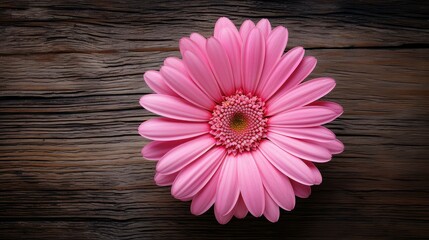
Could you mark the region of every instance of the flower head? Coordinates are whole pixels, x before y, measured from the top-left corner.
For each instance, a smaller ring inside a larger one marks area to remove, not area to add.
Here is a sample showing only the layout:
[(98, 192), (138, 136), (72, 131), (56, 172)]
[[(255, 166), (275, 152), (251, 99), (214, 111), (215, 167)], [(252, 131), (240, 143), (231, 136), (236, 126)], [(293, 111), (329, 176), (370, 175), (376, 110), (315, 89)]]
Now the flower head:
[(272, 29), (269, 20), (263, 19), (256, 24), (247, 19), (238, 30), (230, 20), (223, 17), (216, 22), (213, 36), (207, 39), (196, 33), (180, 40), (181, 59), (173, 57), (166, 58), (160, 71), (147, 71), (144, 76), (146, 83), (156, 93), (143, 96), (139, 103), (146, 109), (161, 116), (143, 122), (139, 128), (139, 133), (152, 141), (143, 148), (142, 153), (146, 159), (157, 161), (155, 180), (159, 186), (172, 186), (171, 191), (173, 196), (183, 201), (192, 200), (191, 212), (196, 215), (204, 214), (214, 203), (215, 216), (219, 223), (227, 223), (232, 217), (243, 218), (249, 212), (256, 217), (263, 215), (270, 221), (275, 222), (279, 219), (279, 207), (289, 211), (295, 207), (295, 196), (306, 198), (312, 193), (310, 186), (321, 183), (322, 176), (314, 164), (330, 161), (332, 155), (342, 152), (344, 147), (333, 132), (322, 126), (340, 116), (343, 111), (339, 104), (318, 100), (336, 87), (333, 79), (324, 77), (302, 82), (316, 66), (316, 58), (309, 56), (305, 57), (303, 47), (296, 47), (283, 54), (288, 38), (288, 30), (281, 26)]

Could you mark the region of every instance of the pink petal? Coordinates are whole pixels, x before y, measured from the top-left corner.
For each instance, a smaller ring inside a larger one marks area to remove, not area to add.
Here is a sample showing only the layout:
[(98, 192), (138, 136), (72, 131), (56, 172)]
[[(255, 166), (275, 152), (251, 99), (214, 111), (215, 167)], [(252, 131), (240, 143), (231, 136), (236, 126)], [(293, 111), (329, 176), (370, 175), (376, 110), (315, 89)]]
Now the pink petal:
[(222, 225), (227, 223), (232, 219), (234, 212), (235, 211), (231, 211), (225, 215), (221, 215), (220, 213), (215, 211), (215, 215), (216, 219), (218, 222), (218, 223), (222, 224)]
[(297, 157), (307, 160), (315, 162), (320, 162), (322, 163), (331, 160), (332, 156), (328, 149), (321, 146), (314, 142), (308, 142), (303, 140), (292, 138), (282, 135), (276, 133), (270, 132), (267, 135), (268, 139), (269, 139), (285, 151)]
[(317, 59), (311, 56), (307, 56), (302, 59), (302, 60), (298, 66), (293, 73), (282, 86), (273, 97), (273, 101), (279, 97), (283, 96), (285, 94), (291, 89), (295, 87), (299, 84), (307, 77), (308, 77), (315, 67), (317, 63)]
[(205, 46), (202, 48), (194, 41), (189, 38), (184, 37), (186, 38), (180, 38), (179, 44), (180, 52), (182, 56), (182, 58), (184, 57), (186, 52), (188, 51), (193, 53), (193, 54), (197, 56), (198, 59), (205, 63), (208, 63), (207, 59), (204, 52), (205, 52)]
[(140, 104), (146, 109), (156, 114), (174, 119), (186, 121), (201, 122), (207, 122), (211, 117), (211, 113), (205, 110), (198, 107), (192, 105), (188, 103), (181, 98), (171, 96), (167, 95), (157, 94), (148, 94), (140, 98)]
[(313, 185), (314, 181), (313, 174), (308, 166), (300, 159), (286, 152), (270, 141), (266, 140), (266, 141), (261, 142), (259, 149), (260, 149), (265, 158), (269, 160), (278, 170), (292, 179), (306, 185)]
[(205, 49), (206, 44), (207, 40), (206, 38), (201, 35), (197, 33), (193, 33), (190, 35), (190, 39), (198, 45), (198, 46), (201, 50)]
[(281, 26), (278, 26), (272, 31), (268, 37), (266, 45), (266, 55), (264, 65), (263, 72), (261, 76), (260, 85), (265, 86), (267, 80), (273, 69), (276, 65), (280, 59), (285, 49), (287, 43), (288, 37), (288, 33), (287, 29)]
[(309, 186), (304, 185), (292, 180), (291, 182), (294, 192), (297, 197), (304, 198), (308, 198), (310, 196), (311, 192), (311, 187)]
[(149, 87), (151, 89), (155, 92), (161, 94), (169, 95), (174, 96), (178, 96), (166, 83), (166, 81), (162, 75), (158, 72), (157, 71), (149, 70), (150, 71), (146, 71), (144, 75), (144, 79), (146, 83)]
[(314, 179), (314, 184), (317, 185), (321, 184), (322, 182), (322, 176), (320, 172), (316, 166), (315, 165), (315, 164), (309, 161), (303, 160), (304, 163), (309, 167), (312, 172)]
[(232, 211), (237, 201), (240, 192), (239, 191), (237, 172), (237, 161), (239, 160), (236, 156), (228, 155), (224, 161), (217, 188), (216, 200), (215, 209), (215, 214), (220, 216), (224, 216), (230, 213), (234, 213), (230, 211)]
[(271, 117), (268, 122), (270, 126), (289, 127), (310, 127), (319, 126), (325, 124), (334, 120), (338, 116), (335, 112), (330, 109), (325, 107), (311, 106), (307, 106), (301, 108), (280, 113), (276, 115)]
[(204, 186), (202, 190), (197, 193), (194, 197), (191, 204), (191, 213), (195, 215), (200, 215), (207, 211), (214, 203), (216, 198), (216, 192), (219, 178), (221, 170), (219, 167), (216, 172), (206, 185)]
[(245, 42), (246, 39), (251, 31), (251, 30), (255, 28), (255, 24), (250, 20), (245, 20), (242, 24), (239, 30), (239, 32), (241, 36), (242, 42)]
[(183, 140), (169, 141), (153, 141), (147, 144), (143, 147), (141, 152), (144, 158), (148, 160), (158, 160), (162, 158), (168, 151), (181, 144), (189, 140), (190, 139), (181, 139)]
[(240, 191), (247, 208), (253, 216), (258, 217), (262, 215), (264, 211), (265, 207), (265, 203), (264, 190), (260, 174), (251, 153), (242, 153), (237, 163), (238, 180)]
[(238, 90), (241, 88), (241, 44), (242, 46), (241, 38), (236, 28), (235, 31), (228, 28), (222, 30), (220, 34), (217, 38), (225, 50), (228, 56), (232, 69), (235, 89)]
[(192, 197), (203, 188), (212, 177), (222, 162), (225, 156), (225, 150), (219, 147), (215, 147), (210, 150), (198, 159), (193, 162), (187, 166), (181, 171), (173, 184), (171, 191), (173, 196), (179, 199), (184, 199)]
[(188, 74), (185, 66), (182, 60), (176, 57), (169, 57), (164, 60), (164, 65), (169, 67), (173, 68), (186, 76), (188, 76)]
[(179, 171), (192, 162), (201, 156), (215, 145), (215, 140), (212, 136), (208, 135), (203, 135), (178, 146), (167, 153), (163, 158), (158, 161), (156, 168), (158, 172), (165, 174), (170, 174)]
[(330, 141), (335, 139), (335, 135), (333, 132), (326, 128), (322, 126), (313, 127), (299, 128), (291, 128), (275, 126), (270, 126), (268, 131), (272, 132), (286, 136), (292, 137), (294, 138), (311, 140), (315, 141), (322, 142)]
[(229, 29), (233, 31), (237, 31), (238, 32), (236, 27), (234, 23), (229, 19), (225, 17), (222, 17), (217, 20), (217, 21), (214, 28), (214, 37), (218, 39), (221, 34), (221, 32), (225, 29)]
[(327, 149), (332, 153), (330, 154), (339, 154), (343, 152), (344, 150), (344, 146), (342, 142), (337, 139), (334, 139), (329, 141), (323, 142), (316, 142), (316, 144), (318, 144), (323, 147)]
[(169, 174), (167, 175), (159, 173), (156, 173), (154, 179), (157, 185), (160, 186), (171, 186), (174, 181), (177, 175), (177, 173)]
[(248, 211), (248, 210), (245, 203), (244, 202), (242, 197), (240, 196), (234, 209), (234, 216), (240, 219), (244, 218), (247, 215)]
[(296, 47), (287, 52), (281, 59), (277, 65), (276, 65), (271, 74), (265, 83), (265, 85), (260, 85), (258, 89), (261, 97), (266, 100), (270, 98), (274, 94), (276, 93), (278, 89), (282, 86), (297, 67), (301, 61), (304, 55), (304, 49), (301, 47)]
[(250, 33), (243, 45), (242, 62), (242, 81), (243, 89), (248, 92), (254, 92), (258, 85), (262, 72), (264, 64), (265, 54), (265, 40), (258, 28), (254, 28)]
[(172, 89), (179, 95), (188, 101), (196, 105), (204, 108), (210, 110), (212, 110), (215, 104), (209, 97), (198, 88), (192, 80), (182, 73), (171, 67), (167, 66), (163, 66), (160, 71), (165, 78), (168, 86)]
[(140, 125), (138, 131), (140, 135), (144, 137), (152, 140), (165, 141), (172, 141), (190, 138), (208, 133), (211, 129), (207, 123), (186, 122), (165, 118), (153, 118), (148, 120), (147, 120)]
[[(262, 178), (263, 184), (266, 190), (277, 205), (287, 210), (292, 210), (295, 205), (295, 197), (289, 178), (274, 167), (261, 152), (262, 151), (258, 150), (252, 152), (253, 157), (257, 165)], [(282, 161), (287, 161), (287, 159), (282, 159)]]
[(326, 101), (317, 101), (310, 104), (308, 105), (311, 106), (319, 106), (327, 108), (335, 112), (336, 114), (336, 118), (343, 114), (343, 110), (342, 106), (334, 102)]
[(211, 67), (219, 85), (223, 93), (228, 96), (235, 92), (233, 71), (226, 52), (219, 41), (214, 38), (210, 38), (207, 43), (206, 48), (209, 61)]
[(274, 101), (268, 101), (267, 106), (267, 111), (268, 115), (272, 116), (280, 112), (304, 106), (315, 101), (329, 93), (335, 86), (335, 81), (330, 78), (318, 78), (306, 82), (298, 86)]
[(201, 89), (208, 96), (214, 101), (218, 102), (222, 100), (222, 93), (212, 72), (209, 65), (203, 61), (196, 55), (192, 52), (188, 51), (183, 55), (185, 65), (189, 73), (193, 80)]
[(266, 191), (265, 194), (265, 202), (266, 202), (265, 206), (264, 215), (267, 219), (268, 220), (273, 223), (278, 221), (280, 214), (279, 207), (270, 196)]
[(265, 39), (267, 39), (267, 38), (271, 31), (271, 25), (268, 19), (262, 19), (257, 23), (256, 28), (258, 28), (259, 29)]
[[(192, 76), (190, 71), (186, 64), (185, 58), (186, 52), (191, 52), (200, 63), (205, 66), (209, 66), (209, 63), (207, 57), (205, 46), (206, 42), (201, 48), (201, 42), (199, 43), (189, 38), (182, 38), (179, 43), (179, 45), (180, 51), (182, 56), (185, 69), (182, 73), (191, 79), (193, 83), (197, 85), (199, 89), (203, 91), (207, 97), (211, 98), (211, 100), (215, 101), (215, 99), (211, 97), (210, 93), (206, 91), (206, 90), (201, 84), (202, 79), (196, 79)], [(194, 38), (195, 40), (195, 36), (194, 34)]]

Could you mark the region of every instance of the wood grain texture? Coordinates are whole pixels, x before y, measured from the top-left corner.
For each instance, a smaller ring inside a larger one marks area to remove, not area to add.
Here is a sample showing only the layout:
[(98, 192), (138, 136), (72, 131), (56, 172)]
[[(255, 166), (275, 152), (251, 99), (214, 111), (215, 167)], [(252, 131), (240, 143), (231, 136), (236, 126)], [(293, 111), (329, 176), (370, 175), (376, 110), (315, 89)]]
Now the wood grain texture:
[[(355, 3), (348, 1), (289, 2), (275, 1), (196, 1), (190, 2), (150, 1), (55, 1), (1, 1), (0, 9), (0, 239), (285, 239), (294, 237), (306, 239), (405, 239), (429, 237), (429, 180), (428, 175), (429, 131), (429, 32), (427, 19), (429, 4), (394, 1), (390, 3), (366, 1)], [(314, 187), (310, 199), (298, 199), (296, 209), (291, 212), (282, 211), (279, 223), (272, 224), (262, 218), (247, 217), (243, 220), (233, 220), (226, 226), (218, 225), (211, 211), (197, 218), (189, 213), (189, 202), (181, 202), (171, 197), (169, 188), (155, 186), (153, 179), (155, 163), (141, 159), (140, 149), (147, 142), (137, 134), (137, 127), (143, 121), (153, 116), (138, 105), (139, 97), (150, 92), (141, 77), (146, 70), (159, 68), (166, 56), (178, 56), (178, 40), (194, 31), (210, 36), (215, 20), (221, 16), (228, 16), (237, 24), (248, 18), (255, 20), (266, 16), (273, 24), (287, 26), (290, 34), (289, 49), (300, 44), (308, 49), (305, 54), (317, 57), (318, 65), (310, 77), (331, 76), (337, 80), (337, 88), (326, 97), (343, 105), (345, 113), (341, 118), (328, 125), (345, 144), (346, 150), (328, 163), (319, 165), (324, 178), (322, 185)]]
[(302, 45), (307, 48), (324, 47), (328, 48), (351, 47), (399, 46), (414, 44), (426, 44), (429, 36), (427, 18), (428, 4), (410, 4), (405, 1), (393, 1), (388, 4), (381, 2), (364, 1), (357, 3), (349, 3), (349, 1), (318, 1), (305, 3), (289, 3), (281, 1), (216, 1), (190, 1), (186, 3), (179, 1), (164, 1), (121, 1), (117, 2), (91, 1), (63, 1), (52, 3), (43, 1), (27, 2), (5, 1), (0, 14), (0, 23), (4, 26), (0, 34), (1, 54), (19, 54), (57, 52), (90, 52), (147, 51), (176, 48), (178, 40), (194, 31), (199, 32), (207, 36), (212, 34), (213, 24), (220, 16), (229, 16), (238, 24), (248, 18), (256, 20), (264, 17), (269, 18), (274, 25), (286, 25), (291, 33), (290, 45)]

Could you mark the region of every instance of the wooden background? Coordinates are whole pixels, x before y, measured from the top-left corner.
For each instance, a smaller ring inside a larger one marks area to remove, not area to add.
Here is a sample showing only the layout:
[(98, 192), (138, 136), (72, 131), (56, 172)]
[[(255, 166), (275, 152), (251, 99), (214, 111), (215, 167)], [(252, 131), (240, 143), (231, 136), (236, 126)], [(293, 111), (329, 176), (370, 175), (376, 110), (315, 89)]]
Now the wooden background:
[[(259, 1), (130, 1), (116, 2), (94, 1), (2, 1), (0, 8), (0, 239), (226, 239), (230, 238), (255, 239), (300, 237), (306, 239), (405, 239), (429, 237), (428, 125), (429, 115), (428, 79), (429, 71), (429, 4), (425, 1), (418, 2), (328, 1), (307, 2)], [(178, 40), (194, 31), (210, 37), (215, 21), (221, 16), (228, 16), (237, 24), (248, 18), (256, 21), (265, 16), (274, 26), (283, 25), (289, 28), (290, 38), (288, 48), (301, 45), (307, 49), (307, 55), (317, 56), (319, 63), (312, 77), (331, 76), (337, 80), (337, 88), (327, 97), (344, 105), (345, 114), (329, 126), (345, 144), (347, 150), (327, 164), (319, 165), (324, 178), (322, 185), (314, 187), (310, 199), (299, 199), (293, 212), (282, 211), (280, 221), (273, 225), (263, 218), (248, 217), (243, 220), (234, 220), (225, 226), (217, 224), (212, 211), (198, 218), (189, 213), (189, 202), (181, 202), (172, 198), (168, 188), (157, 187), (153, 180), (155, 162), (143, 161), (139, 151), (146, 142), (137, 133), (138, 124), (152, 116), (138, 105), (139, 96), (150, 92), (142, 79), (144, 71), (158, 68), (166, 56), (178, 56)]]

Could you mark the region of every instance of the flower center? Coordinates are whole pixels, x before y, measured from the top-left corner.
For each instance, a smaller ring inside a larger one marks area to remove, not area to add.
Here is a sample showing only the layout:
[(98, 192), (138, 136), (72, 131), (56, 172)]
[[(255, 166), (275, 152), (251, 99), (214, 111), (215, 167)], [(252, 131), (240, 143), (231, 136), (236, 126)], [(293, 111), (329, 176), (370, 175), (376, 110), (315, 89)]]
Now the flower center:
[(260, 140), (266, 136), (267, 129), (267, 119), (264, 115), (265, 104), (259, 97), (248, 94), (246, 95), (241, 92), (238, 92), (234, 95), (224, 97), (224, 101), (215, 107), (212, 114), (212, 117), (209, 122), (211, 126), (211, 133), (217, 141), (217, 145), (223, 145), (229, 154), (233, 154), (235, 155), (242, 152), (255, 150), (259, 146)]
[(239, 131), (245, 130), (247, 126), (247, 122), (243, 113), (239, 112), (236, 112), (232, 117), (230, 123), (230, 127), (232, 130)]

